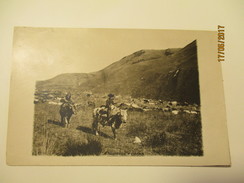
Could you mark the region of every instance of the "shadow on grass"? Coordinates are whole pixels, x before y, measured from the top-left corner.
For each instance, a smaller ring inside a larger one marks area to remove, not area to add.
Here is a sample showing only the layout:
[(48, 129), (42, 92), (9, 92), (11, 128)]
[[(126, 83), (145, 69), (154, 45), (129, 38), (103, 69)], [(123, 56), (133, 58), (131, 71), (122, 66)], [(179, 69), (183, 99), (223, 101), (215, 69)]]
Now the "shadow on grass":
[[(76, 129), (81, 131), (85, 133), (89, 133), (90, 134), (95, 135), (94, 131), (90, 128), (83, 126), (78, 126)], [(113, 139), (113, 138), (106, 134), (102, 132), (100, 132), (100, 136), (105, 137), (103, 138)]]
[(59, 121), (52, 120), (48, 119), (48, 123), (51, 124), (52, 124), (63, 127), (63, 124)]
[(63, 154), (61, 155), (66, 156), (77, 156), (94, 155), (100, 155), (102, 151), (102, 146), (101, 142), (97, 139), (88, 138), (87, 141), (87, 143), (81, 143), (81, 142), (74, 139), (68, 139), (65, 145)]

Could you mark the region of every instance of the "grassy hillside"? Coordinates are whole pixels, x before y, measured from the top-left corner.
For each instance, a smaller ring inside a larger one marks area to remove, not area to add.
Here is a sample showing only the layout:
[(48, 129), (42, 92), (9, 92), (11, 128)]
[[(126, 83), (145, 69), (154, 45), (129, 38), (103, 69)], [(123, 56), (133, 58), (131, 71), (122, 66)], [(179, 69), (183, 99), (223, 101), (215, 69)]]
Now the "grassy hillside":
[(94, 93), (112, 93), (131, 96), (135, 98), (146, 98), (168, 100), (175, 100), (185, 102), (200, 104), (199, 84), (197, 60), (197, 48), (196, 41), (194, 41), (181, 49), (179, 48), (163, 50), (141, 50), (129, 55), (101, 70), (93, 73), (85, 74), (81, 73), (71, 74), (63, 74), (49, 80), (37, 82), (37, 88), (59, 89), (74, 88), (80, 91), (91, 91)]

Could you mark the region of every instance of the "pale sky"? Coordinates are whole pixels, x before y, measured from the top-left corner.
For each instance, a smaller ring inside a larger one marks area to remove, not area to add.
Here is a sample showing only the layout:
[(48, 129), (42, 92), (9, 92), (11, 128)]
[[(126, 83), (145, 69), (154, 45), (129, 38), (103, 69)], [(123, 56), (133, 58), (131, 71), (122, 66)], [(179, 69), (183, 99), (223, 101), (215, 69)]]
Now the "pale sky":
[(147, 30), (119, 29), (93, 29), (71, 28), (34, 28), (16, 27), (14, 33), (13, 56), (15, 65), (20, 70), (27, 72), (37, 80), (42, 80), (49, 79), (59, 74), (66, 73), (87, 73), (97, 71), (102, 69), (109, 65), (134, 52), (143, 49), (156, 49), (179, 48), (185, 46), (196, 39), (198, 31)]

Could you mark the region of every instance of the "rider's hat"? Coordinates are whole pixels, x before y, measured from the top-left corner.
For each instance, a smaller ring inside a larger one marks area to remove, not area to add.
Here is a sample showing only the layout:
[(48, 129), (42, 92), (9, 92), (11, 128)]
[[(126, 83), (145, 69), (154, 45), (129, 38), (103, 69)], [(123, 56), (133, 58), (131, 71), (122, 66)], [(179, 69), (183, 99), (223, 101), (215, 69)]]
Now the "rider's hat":
[(66, 99), (70, 99), (71, 98), (71, 94), (72, 93), (68, 92), (65, 97)]
[(114, 94), (110, 94), (112, 93), (108, 94), (109, 99), (110, 98), (114, 97)]

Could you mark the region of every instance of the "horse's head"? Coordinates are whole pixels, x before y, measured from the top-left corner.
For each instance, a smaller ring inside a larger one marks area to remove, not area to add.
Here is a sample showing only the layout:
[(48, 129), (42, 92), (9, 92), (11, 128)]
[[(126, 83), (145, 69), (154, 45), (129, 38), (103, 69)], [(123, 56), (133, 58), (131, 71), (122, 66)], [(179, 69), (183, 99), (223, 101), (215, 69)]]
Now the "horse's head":
[(73, 105), (75, 106), (72, 106), (71, 110), (74, 112), (72, 113), (76, 115), (77, 113), (77, 105)]
[(125, 110), (121, 109), (119, 115), (122, 123), (126, 123), (127, 119), (127, 110)]
[(121, 127), (122, 123), (126, 123), (127, 119), (127, 110), (120, 109), (118, 113), (117, 111), (117, 114), (112, 117), (112, 121), (111, 121), (113, 125), (112, 124), (112, 128), (114, 125), (115, 129), (119, 129)]

